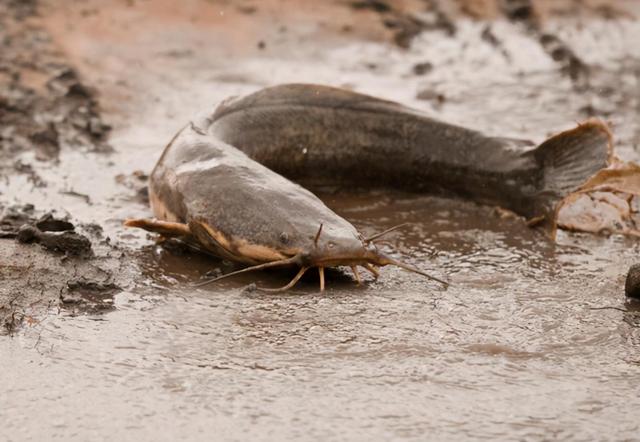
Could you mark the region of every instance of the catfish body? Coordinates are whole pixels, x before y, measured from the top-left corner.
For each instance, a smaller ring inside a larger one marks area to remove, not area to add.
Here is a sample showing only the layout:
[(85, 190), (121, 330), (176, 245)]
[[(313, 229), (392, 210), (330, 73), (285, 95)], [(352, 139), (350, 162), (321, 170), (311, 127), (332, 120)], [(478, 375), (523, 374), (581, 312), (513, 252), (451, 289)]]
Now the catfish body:
[(353, 92), (320, 85), (291, 84), (268, 88), (242, 98), (228, 101), (219, 106), (208, 121), (210, 133), (247, 153), (250, 157), (285, 176), (306, 182), (374, 186), (389, 186), (417, 192), (447, 192), (485, 203), (496, 204), (529, 218), (550, 214), (559, 200), (608, 164), (610, 135), (605, 125), (598, 122), (590, 122), (551, 138), (537, 147), (530, 141), (486, 136), (477, 131), (437, 121), (418, 111), (396, 103)]

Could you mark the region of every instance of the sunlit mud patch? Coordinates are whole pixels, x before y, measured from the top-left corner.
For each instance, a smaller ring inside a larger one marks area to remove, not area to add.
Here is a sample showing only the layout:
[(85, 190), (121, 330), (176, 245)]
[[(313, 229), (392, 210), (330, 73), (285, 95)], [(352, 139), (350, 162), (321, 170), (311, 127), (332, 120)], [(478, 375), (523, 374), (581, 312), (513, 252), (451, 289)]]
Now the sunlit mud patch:
[(601, 171), (593, 177), (576, 192), (570, 195), (562, 202), (557, 215), (557, 226), (568, 230), (590, 232), (604, 234), (623, 234), (640, 238), (640, 166), (632, 163), (615, 163), (612, 167)]

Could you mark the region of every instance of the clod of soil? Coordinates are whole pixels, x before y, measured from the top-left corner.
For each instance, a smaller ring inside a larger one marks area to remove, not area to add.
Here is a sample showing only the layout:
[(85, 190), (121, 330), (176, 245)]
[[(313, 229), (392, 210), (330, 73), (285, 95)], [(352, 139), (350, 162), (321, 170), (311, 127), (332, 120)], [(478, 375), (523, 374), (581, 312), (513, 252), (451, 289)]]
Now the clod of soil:
[(90, 255), (92, 250), (90, 240), (84, 236), (73, 231), (51, 232), (42, 231), (36, 227), (31, 225), (24, 225), (19, 230), (16, 238), (19, 242), (26, 243), (38, 243), (48, 250), (56, 252), (61, 252), (70, 255)]
[(29, 205), (11, 207), (4, 211), (0, 220), (0, 238), (14, 238), (21, 243), (38, 243), (48, 250), (78, 256), (90, 256), (92, 252), (92, 245), (88, 238), (74, 231), (75, 227), (69, 220), (55, 218), (53, 214), (47, 213), (37, 220), (33, 220), (34, 207)]

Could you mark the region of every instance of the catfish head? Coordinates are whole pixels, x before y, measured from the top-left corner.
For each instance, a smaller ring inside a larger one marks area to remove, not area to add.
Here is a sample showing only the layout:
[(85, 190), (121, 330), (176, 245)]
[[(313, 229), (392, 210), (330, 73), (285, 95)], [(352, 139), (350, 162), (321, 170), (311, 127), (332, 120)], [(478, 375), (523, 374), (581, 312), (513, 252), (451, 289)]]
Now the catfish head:
[(318, 269), (320, 280), (320, 288), (323, 292), (325, 287), (324, 269), (342, 266), (350, 267), (358, 284), (362, 284), (358, 269), (358, 265), (373, 274), (376, 279), (379, 275), (378, 268), (387, 265), (394, 265), (438, 282), (447, 287), (449, 283), (421, 271), (414, 267), (394, 259), (382, 253), (373, 242), (384, 235), (405, 225), (396, 226), (367, 238), (363, 237), (360, 233), (340, 235), (330, 231), (325, 233), (324, 224), (321, 223), (315, 235), (305, 238), (311, 240), (296, 247), (297, 253), (292, 256), (278, 260), (252, 266), (197, 284), (199, 286), (209, 284), (241, 273), (275, 267), (295, 266), (299, 267), (299, 271), (287, 285), (276, 289), (261, 288), (265, 291), (284, 291), (292, 288), (309, 269), (314, 268)]

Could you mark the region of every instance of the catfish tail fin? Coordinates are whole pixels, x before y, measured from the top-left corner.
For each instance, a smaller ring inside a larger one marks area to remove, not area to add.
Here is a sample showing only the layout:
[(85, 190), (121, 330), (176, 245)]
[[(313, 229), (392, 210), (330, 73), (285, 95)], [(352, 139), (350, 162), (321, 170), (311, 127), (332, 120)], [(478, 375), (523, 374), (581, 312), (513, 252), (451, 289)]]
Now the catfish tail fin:
[(580, 124), (576, 128), (562, 132), (551, 137), (538, 146), (534, 153), (542, 169), (541, 184), (536, 197), (536, 210), (544, 224), (555, 232), (555, 222), (559, 203), (567, 196), (578, 189), (599, 171), (607, 167), (613, 159), (612, 144), (612, 135), (607, 125), (600, 120), (592, 119)]

